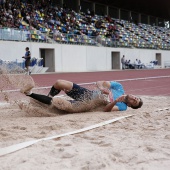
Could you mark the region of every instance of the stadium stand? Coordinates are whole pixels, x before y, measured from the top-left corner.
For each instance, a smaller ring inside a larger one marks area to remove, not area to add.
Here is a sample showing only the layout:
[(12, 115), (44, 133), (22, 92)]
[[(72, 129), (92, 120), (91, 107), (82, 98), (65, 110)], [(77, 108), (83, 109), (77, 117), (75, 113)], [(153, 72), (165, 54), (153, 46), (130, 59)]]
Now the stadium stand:
[(40, 3), (40, 1), (32, 1), (31, 3), (27, 3), (23, 0), (21, 1), (17, 1), (7, 0), (3, 5), (3, 7), (0, 12), (0, 40), (23, 41), (28, 41), (50, 43), (65, 43), (70, 44), (89, 45), (98, 46), (115, 47), (138, 48), (170, 50), (170, 31), (166, 28), (157, 26), (153, 26), (141, 23), (136, 24), (125, 20), (121, 20), (107, 16), (103, 16), (84, 13), (77, 13), (73, 10), (66, 8), (61, 8), (60, 6), (52, 7), (48, 2)]

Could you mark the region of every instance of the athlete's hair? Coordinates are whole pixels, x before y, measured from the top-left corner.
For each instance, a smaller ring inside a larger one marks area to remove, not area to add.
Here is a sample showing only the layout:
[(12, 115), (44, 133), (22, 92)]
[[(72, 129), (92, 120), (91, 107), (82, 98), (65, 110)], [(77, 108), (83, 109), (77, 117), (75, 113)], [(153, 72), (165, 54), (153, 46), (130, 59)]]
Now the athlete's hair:
[(29, 50), (29, 47), (26, 47), (26, 50)]
[(143, 104), (143, 102), (141, 98), (139, 98), (140, 100), (138, 106), (131, 106), (131, 108), (136, 109), (141, 108)]

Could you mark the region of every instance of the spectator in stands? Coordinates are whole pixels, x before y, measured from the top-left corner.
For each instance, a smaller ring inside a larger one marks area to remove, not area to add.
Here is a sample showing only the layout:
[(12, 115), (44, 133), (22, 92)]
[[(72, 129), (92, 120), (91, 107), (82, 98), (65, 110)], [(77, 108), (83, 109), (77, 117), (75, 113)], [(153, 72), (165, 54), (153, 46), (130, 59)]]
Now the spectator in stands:
[(1, 0), (1, 7), (4, 8), (5, 8), (5, 6), (6, 0)]
[(110, 23), (114, 22), (113, 21), (111, 17), (110, 16), (110, 15), (106, 16), (105, 15), (105, 19)]
[(113, 46), (117, 47), (116, 46), (116, 37), (113, 31), (111, 33), (111, 38)]
[(86, 14), (89, 15), (91, 14), (90, 10), (88, 9), (87, 8)]
[(25, 20), (30, 26), (30, 17), (29, 13), (26, 13), (26, 17)]
[(29, 47), (26, 47), (25, 50), (26, 51), (25, 56), (21, 57), (25, 59), (25, 65), (27, 74), (29, 74), (30, 76), (31, 73), (29, 69), (31, 56), (31, 52), (29, 51)]
[(102, 22), (103, 21), (100, 20), (96, 21), (95, 26), (97, 29), (100, 29), (101, 27)]
[[(93, 28), (90, 30), (96, 30), (92, 36), (97, 36), (94, 34), (101, 33), (102, 38), (110, 37), (110, 34), (118, 41), (114, 41), (115, 46), (122, 44), (118, 42), (122, 39), (122, 35), (122, 34), (127, 35), (127, 29), (131, 30), (128, 34), (131, 34), (127, 37), (123, 38), (127, 43), (122, 43), (127, 45), (129, 37), (137, 38), (137, 35), (133, 35), (135, 31), (134, 31), (138, 26), (134, 24), (129, 24), (132, 26), (128, 28), (127, 22), (123, 20), (114, 19), (109, 16), (101, 16), (93, 15), (92, 11), (88, 10), (87, 15), (83, 13), (79, 14), (68, 8), (64, 4), (64, 8), (56, 7), (52, 7), (52, 1), (50, 0), (47, 1), (43, 0), (38, 1), (34, 0), (0, 0), (0, 24), (3, 27), (11, 27), (23, 29), (29, 29), (33, 27), (38, 30), (39, 30), (41, 27), (44, 33), (53, 33), (53, 31), (58, 25), (60, 28), (59, 32), (66, 33), (75, 33), (75, 30), (81, 30), (80, 25), (86, 25), (83, 31), (88, 37), (91, 33), (86, 30), (89, 28)], [(147, 30), (145, 34), (141, 36), (139, 36), (139, 40), (146, 39), (147, 43), (143, 46), (148, 47), (148, 43), (151, 48), (167, 48), (167, 44), (170, 49), (168, 38), (169, 34), (164, 37), (165, 28), (161, 28), (161, 30), (159, 30), (155, 27), (141, 26), (144, 24), (140, 24), (138, 29), (139, 33), (143, 30)], [(139, 41), (135, 41), (131, 40), (131, 44), (138, 47)], [(99, 30), (102, 28), (110, 33), (109, 34), (103, 34), (106, 32)], [(29, 26), (26, 28), (23, 21), (28, 22)], [(164, 42), (163, 44), (160, 42)]]
[(124, 27), (124, 22), (121, 20), (117, 21), (117, 22), (120, 26)]
[(92, 30), (92, 32), (91, 36), (95, 37), (99, 35), (99, 34), (96, 30)]
[(17, 18), (14, 20), (14, 25), (17, 29), (19, 27), (21, 23), (21, 19)]

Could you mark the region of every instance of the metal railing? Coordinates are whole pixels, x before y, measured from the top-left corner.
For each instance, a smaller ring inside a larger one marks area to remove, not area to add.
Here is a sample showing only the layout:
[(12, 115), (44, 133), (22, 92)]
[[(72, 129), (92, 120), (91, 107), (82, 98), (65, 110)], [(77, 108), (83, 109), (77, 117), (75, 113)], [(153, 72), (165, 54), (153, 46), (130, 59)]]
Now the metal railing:
[(83, 35), (72, 34), (60, 33), (61, 32), (56, 33), (50, 32), (42, 33), (41, 31), (37, 30), (22, 30), (11, 28), (0, 28), (0, 40), (13, 41), (25, 41), (36, 42), (53, 43), (57, 43), (74, 44), (83, 45), (102, 46), (112, 47), (123, 46), (127, 46), (115, 39), (110, 38), (106, 38), (99, 36), (88, 36), (83, 34)]
[[(22, 60), (15, 59), (17, 60), (4, 60), (0, 59), (0, 65), (6, 64), (5, 65), (11, 68), (13, 68), (17, 66), (23, 69), (25, 68), (25, 60), (23, 59), (24, 60), (20, 59)], [(31, 58), (30, 62), (30, 66), (33, 67), (35, 65), (39, 66), (43, 66), (44, 62), (43, 58)]]
[(0, 40), (17, 41), (32, 41), (43, 42), (47, 42), (47, 36), (39, 31), (35, 30), (22, 30), (11, 28), (0, 28)]
[(0, 39), (3, 40), (19, 41), (27, 41), (26, 39), (26, 35), (25, 31), (15, 29), (7, 28), (1, 28), (0, 31)]
[(124, 37), (116, 38), (108, 38), (102, 35), (94, 36), (88, 36), (84, 34), (80, 35), (74, 34), (69, 34), (58, 32), (42, 32), (39, 30), (23, 30), (11, 28), (0, 28), (0, 40), (13, 41), (28, 41), (33, 42), (54, 43), (74, 44), (83, 45), (101, 46), (110, 47), (125, 47), (129, 48), (133, 47), (140, 48), (159, 49), (163, 49), (170, 50), (170, 44), (161, 42), (159, 45), (156, 43), (152, 43), (146, 42), (143, 38), (142, 40), (136, 39), (132, 37), (128, 39), (129, 38), (122, 38)]

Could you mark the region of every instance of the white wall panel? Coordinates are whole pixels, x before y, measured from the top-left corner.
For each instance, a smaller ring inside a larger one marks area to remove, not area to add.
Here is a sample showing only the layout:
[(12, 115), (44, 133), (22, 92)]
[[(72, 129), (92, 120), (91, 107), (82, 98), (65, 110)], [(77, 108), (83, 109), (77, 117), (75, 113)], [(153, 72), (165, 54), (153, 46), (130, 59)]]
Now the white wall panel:
[(86, 55), (87, 61), (87, 71), (98, 71), (107, 70), (107, 61), (106, 54), (107, 48), (99, 47), (87, 47), (87, 57)]
[(86, 71), (86, 46), (69, 45), (63, 45), (62, 48), (62, 59), (63, 71), (66, 72), (82, 71)]
[(120, 48), (98, 47), (88, 46), (57, 44), (36, 43), (24, 42), (23, 42), (0, 41), (0, 59), (7, 60), (16, 61), (16, 59), (21, 60), (23, 59), (21, 58), (25, 53), (25, 47), (29, 47), (33, 57), (39, 58), (40, 56), (40, 48), (45, 49), (54, 49), (55, 61), (55, 71), (58, 72), (68, 72), (101, 71), (107, 71), (111, 70), (111, 57), (112, 51), (119, 52), (120, 52), (120, 56), (121, 58), (124, 54), (127, 60), (129, 60), (130, 59), (133, 63), (136, 59), (140, 59), (143, 63), (148, 63), (151, 61), (156, 59), (156, 53), (161, 53), (162, 59), (162, 67), (164, 67), (164, 62), (166, 61), (170, 61), (170, 51), (162, 50), (137, 49)]

